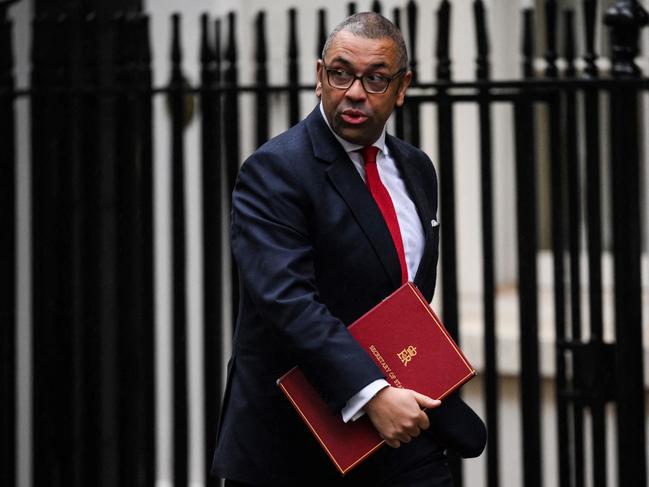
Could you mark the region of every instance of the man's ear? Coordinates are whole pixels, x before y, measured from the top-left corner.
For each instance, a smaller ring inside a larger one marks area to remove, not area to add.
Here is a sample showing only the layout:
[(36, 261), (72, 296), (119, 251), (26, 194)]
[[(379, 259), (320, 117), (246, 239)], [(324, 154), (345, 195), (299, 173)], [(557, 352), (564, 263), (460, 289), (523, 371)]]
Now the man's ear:
[(412, 79), (412, 71), (407, 71), (401, 78), (397, 90), (395, 104), (397, 107), (401, 107), (404, 104), (406, 91)]
[(323, 69), (324, 64), (322, 60), (318, 60), (317, 63), (316, 84), (315, 93), (318, 98), (320, 98), (322, 93), (322, 74), (324, 70)]

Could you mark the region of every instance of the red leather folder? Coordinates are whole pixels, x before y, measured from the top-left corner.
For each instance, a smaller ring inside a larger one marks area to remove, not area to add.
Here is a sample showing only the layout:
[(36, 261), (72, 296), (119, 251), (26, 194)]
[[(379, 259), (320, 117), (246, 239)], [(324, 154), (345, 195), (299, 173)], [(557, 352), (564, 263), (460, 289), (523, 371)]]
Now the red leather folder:
[[(383, 371), (385, 378), (392, 386), (412, 389), (436, 399), (442, 399), (473, 377), (476, 372), (448, 333), (419, 290), (411, 283), (406, 283), (347, 328)], [(278, 384), (338, 469), (343, 475), (381, 447), (384, 442), (366, 415), (354, 422), (343, 423), (340, 413), (331, 411), (298, 368), (294, 367), (278, 380)]]

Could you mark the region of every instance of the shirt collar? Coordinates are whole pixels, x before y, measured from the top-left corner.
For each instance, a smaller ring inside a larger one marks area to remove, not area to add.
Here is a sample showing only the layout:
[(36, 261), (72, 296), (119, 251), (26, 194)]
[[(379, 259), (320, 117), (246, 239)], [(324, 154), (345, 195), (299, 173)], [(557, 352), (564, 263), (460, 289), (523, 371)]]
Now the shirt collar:
[[(330, 125), (328, 120), (325, 114), (322, 102), (320, 102), (319, 106), (321, 114), (327, 126), (338, 141), (342, 146), (347, 153), (352, 153), (357, 151), (363, 148), (363, 146), (356, 144), (350, 142), (344, 139), (337, 135)], [(386, 134), (386, 130), (385, 125), (380, 136), (372, 145), (377, 147), (383, 154), (387, 154), (386, 143), (385, 145)]]

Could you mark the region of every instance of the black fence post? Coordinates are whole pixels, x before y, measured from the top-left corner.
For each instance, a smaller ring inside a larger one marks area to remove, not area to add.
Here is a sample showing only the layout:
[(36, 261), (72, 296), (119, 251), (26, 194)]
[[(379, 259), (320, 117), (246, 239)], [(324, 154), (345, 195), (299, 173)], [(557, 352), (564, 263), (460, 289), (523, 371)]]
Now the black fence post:
[[(567, 211), (560, 211), (566, 223), (569, 254), (570, 302), (570, 338), (574, 351), (581, 346), (582, 337), (580, 227), (581, 215), (581, 174), (578, 150), (577, 113), (577, 93), (573, 90), (566, 90), (562, 95), (561, 99), (564, 105), (560, 114), (560, 130), (562, 135), (563, 161), (565, 172), (562, 176), (566, 178), (565, 204)], [(572, 405), (572, 436), (575, 487), (584, 486), (584, 398), (575, 396)], [(574, 62), (575, 53), (574, 24), (574, 12), (567, 9), (564, 13), (564, 57), (566, 64), (564, 76), (568, 78), (574, 78), (576, 73)], [(561, 388), (565, 389), (565, 381), (559, 380), (565, 378), (565, 362), (557, 365), (557, 404), (560, 416), (566, 411), (565, 394), (561, 394)], [(566, 438), (562, 438), (561, 422), (559, 422), (558, 441), (560, 479), (568, 454)], [(582, 354), (573, 352), (572, 358), (573, 371), (582, 368)], [(558, 320), (556, 326), (563, 326), (563, 337), (556, 331), (558, 341), (562, 337), (565, 345), (565, 326), (566, 314), (563, 310), (560, 315), (562, 323)], [(566, 347), (558, 342), (557, 351), (557, 360), (565, 360)], [(564, 255), (565, 246), (562, 242), (560, 256)], [(576, 382), (573, 376), (573, 392), (576, 392)], [(564, 187), (553, 182), (552, 187)], [(559, 365), (564, 368), (560, 372)]]
[[(589, 346), (596, 350), (602, 350), (603, 346), (602, 261), (602, 232), (600, 187), (601, 156), (599, 144), (592, 143), (585, 146), (585, 183), (586, 235), (588, 254), (588, 280), (589, 284), (588, 303), (590, 326)], [(599, 392), (594, 395), (591, 402), (591, 427), (593, 443), (593, 477), (595, 487), (605, 487), (607, 483), (606, 440), (606, 418), (605, 414), (606, 394), (600, 387)], [(583, 75), (585, 79), (594, 79), (598, 78), (597, 55), (595, 48), (595, 37), (597, 4), (597, 0), (584, 0), (583, 5), (584, 41), (585, 49), (584, 60), (585, 64)], [(600, 92), (595, 89), (585, 89), (583, 97), (584, 137), (587, 141), (597, 141), (600, 133)]]
[[(564, 217), (563, 212), (565, 192), (564, 179), (564, 167), (571, 164), (578, 164), (577, 160), (563, 159), (563, 145), (573, 142), (561, 136), (572, 127), (565, 123), (561, 93), (557, 91), (550, 91), (547, 97), (549, 141), (549, 188), (551, 207), (551, 223), (554, 287), (555, 355), (556, 378), (555, 383), (557, 410), (557, 446), (559, 453), (559, 480), (571, 478), (568, 446), (572, 445), (575, 481), (577, 486), (583, 485), (583, 417), (581, 409), (574, 401), (571, 409), (573, 421), (568, 420), (569, 408), (565, 397), (567, 385), (566, 372), (566, 319), (564, 253)], [(557, 41), (558, 21), (556, 0), (546, 0), (545, 5), (546, 62), (545, 77), (557, 80), (559, 73), (557, 65)], [(580, 337), (573, 337), (576, 341)]]
[(118, 356), (119, 340), (118, 255), (116, 247), (118, 239), (117, 177), (118, 173), (115, 163), (116, 157), (117, 100), (113, 89), (116, 82), (114, 62), (115, 53), (114, 22), (102, 16), (98, 18), (96, 34), (97, 84), (97, 98), (96, 115), (89, 114), (96, 125), (92, 128), (96, 131), (88, 136), (87, 159), (91, 174), (93, 194), (88, 195), (89, 200), (94, 201), (88, 227), (96, 234), (88, 236), (93, 239), (92, 257), (94, 278), (91, 283), (95, 307), (87, 309), (89, 319), (96, 327), (96, 345), (97, 389), (93, 392), (98, 396), (96, 402), (99, 420), (98, 466), (97, 481), (107, 486), (118, 486), (121, 482), (120, 446), (119, 427), (120, 401)]
[(33, 61), (32, 87), (42, 92), (32, 103), (32, 231), (32, 279), (33, 319), (32, 334), (33, 384), (33, 482), (36, 487), (70, 485), (75, 477), (72, 455), (74, 430), (73, 417), (76, 410), (72, 398), (74, 384), (72, 335), (73, 327), (70, 322), (72, 270), (69, 259), (70, 255), (69, 242), (70, 230), (69, 199), (62, 194), (68, 187), (68, 162), (69, 92), (65, 91), (69, 74), (70, 26), (68, 17), (36, 19), (34, 29), (39, 31), (35, 36), (32, 49)]
[[(616, 354), (618, 475), (619, 485), (633, 485), (641, 487), (646, 485), (646, 460), (642, 325), (641, 227), (640, 206), (640, 140), (641, 134), (638, 119), (639, 98), (637, 89), (627, 86), (619, 86), (611, 91), (610, 108), (613, 251), (614, 259)], [(639, 51), (639, 35), (641, 30), (649, 21), (647, 13), (635, 0), (620, 0), (607, 10), (605, 20), (611, 31), (613, 74), (617, 79), (631, 79), (640, 76), (640, 71), (634, 60)]]
[[(538, 334), (537, 266), (536, 196), (537, 190), (535, 180), (536, 173), (534, 108), (532, 94), (524, 88), (514, 106), (516, 177), (516, 217), (517, 225), (520, 349), (523, 450), (523, 486), (528, 487), (539, 487), (542, 483), (542, 472), (540, 464), (541, 439), (540, 434), (540, 392)], [(533, 40), (533, 13), (531, 9), (526, 9), (523, 14), (523, 71), (526, 78), (532, 76)]]
[(85, 324), (83, 318), (83, 291), (84, 287), (83, 258), (83, 229), (84, 210), (80, 203), (83, 194), (82, 171), (83, 101), (81, 94), (83, 61), (83, 19), (79, 14), (73, 13), (66, 28), (68, 65), (67, 92), (64, 96), (67, 107), (67, 117), (64, 124), (64, 149), (59, 167), (61, 182), (61, 207), (65, 220), (58, 228), (59, 237), (64, 243), (58, 258), (63, 262), (65, 271), (61, 278), (60, 286), (64, 294), (61, 307), (63, 328), (69, 329), (70, 337), (70, 380), (72, 384), (70, 391), (71, 445), (71, 477), (68, 482), (72, 486), (80, 486), (85, 484), (85, 458), (90, 450), (85, 446), (85, 433), (87, 410), (84, 403), (84, 389), (88, 372), (84, 366), (85, 352)]
[(265, 14), (263, 11), (258, 13), (256, 21), (256, 51), (255, 55), (256, 63), (256, 71), (255, 79), (258, 90), (255, 95), (256, 97), (256, 144), (258, 148), (269, 139), (269, 120), (268, 93), (267, 88), (268, 84), (267, 57), (265, 23)]
[(140, 430), (143, 435), (140, 444), (140, 469), (136, 478), (141, 485), (147, 486), (154, 485), (156, 477), (156, 436), (155, 365), (155, 285), (156, 279), (154, 261), (154, 203), (153, 133), (152, 76), (152, 56), (150, 40), (150, 25), (148, 16), (138, 14), (136, 18), (138, 55), (136, 69), (138, 104), (140, 108), (140, 123), (138, 153), (141, 175), (141, 188), (140, 197), (142, 234), (140, 255), (142, 260), (139, 264), (142, 268), (143, 290), (142, 301), (141, 331), (142, 343), (140, 343), (141, 355), (139, 364), (141, 368), (140, 415), (142, 425)]
[(210, 24), (208, 14), (203, 14), (201, 18), (201, 114), (202, 203), (203, 229), (204, 322), (203, 326), (204, 382), (204, 410), (206, 443), (205, 454), (205, 472), (206, 486), (217, 487), (220, 482), (210, 476), (211, 465), (215, 444), (218, 417), (220, 413), (220, 403), (222, 384), (223, 326), (222, 309), (223, 296), (222, 285), (222, 254), (223, 248), (221, 237), (224, 230), (222, 218), (223, 199), (220, 150), (221, 146), (220, 94), (217, 90), (219, 79), (219, 67), (217, 59), (220, 24), (214, 25), (214, 42), (216, 49), (210, 40), (209, 29)]
[(289, 115), (289, 127), (298, 123), (300, 119), (300, 105), (299, 74), (299, 64), (298, 60), (299, 52), (298, 45), (297, 22), (297, 11), (294, 7), (289, 10), (289, 36), (288, 59), (288, 75)]
[[(437, 131), (439, 167), (439, 185), (440, 217), (442, 232), (441, 242), (442, 292), (442, 304), (443, 320), (446, 327), (455, 340), (459, 342), (459, 327), (456, 240), (455, 182), (454, 141), (454, 123), (453, 104), (446, 87), (438, 87)], [(447, 0), (442, 0), (436, 13), (438, 33), (436, 49), (437, 63), (437, 80), (444, 82), (451, 82), (451, 61), (449, 54), (451, 3)], [(449, 464), (455, 484), (459, 487), (463, 486), (461, 459), (452, 453), (449, 457)]]
[[(404, 110), (403, 106), (401, 107), (396, 107), (394, 111), (394, 130), (395, 134), (398, 138), (405, 139), (404, 135), (405, 127), (404, 114)], [(401, 12), (399, 7), (395, 7), (393, 10), (393, 22), (396, 27), (400, 29), (402, 28), (401, 21)]]
[[(228, 203), (235, 184), (240, 165), (240, 151), (239, 140), (240, 136), (239, 103), (238, 93), (236, 89), (238, 85), (236, 27), (236, 15), (231, 11), (228, 15), (228, 44), (225, 50), (226, 67), (224, 73), (224, 87), (228, 90), (224, 92), (223, 111), (223, 120), (228, 122), (224, 124), (224, 150), (226, 170), (226, 191)], [(239, 286), (238, 271), (233, 260), (231, 265), (232, 315), (235, 322), (238, 313), (239, 297)]]
[[(444, 228), (441, 249), (443, 307), (444, 321), (445, 325), (453, 337), (457, 340), (458, 332), (457, 291), (455, 228), (455, 180), (454, 175), (453, 118), (452, 105), (445, 88), (441, 86), (438, 90), (439, 103), (438, 110), (438, 122), (440, 189), (440, 214)], [(437, 13), (438, 36), (437, 41), (437, 78), (441, 81), (450, 81), (451, 77), (449, 50), (450, 15), (451, 5), (448, 0), (443, 0)]]
[(316, 50), (317, 48), (316, 57), (318, 59), (320, 59), (322, 55), (322, 51), (326, 42), (328, 35), (326, 16), (326, 9), (318, 9), (317, 13), (318, 17), (318, 24), (317, 45)]
[(0, 483), (9, 487), (14, 487), (16, 479), (16, 411), (15, 407), (16, 395), (16, 306), (16, 250), (15, 246), (16, 228), (16, 201), (15, 182), (16, 174), (14, 94), (12, 24), (7, 15), (8, 4), (0, 4), (0, 238), (0, 398), (0, 429), (3, 433), (0, 442)]
[[(409, 68), (412, 73), (412, 83), (415, 87), (419, 81), (417, 55), (417, 27), (418, 15), (417, 6), (414, 0), (410, 0), (407, 5), (408, 38), (410, 62)], [(408, 141), (417, 147), (420, 147), (420, 107), (419, 102), (411, 102), (405, 106), (405, 113), (407, 114), (405, 134)]]
[(120, 265), (117, 271), (119, 312), (119, 322), (120, 428), (120, 450), (121, 482), (144, 487), (154, 483), (154, 457), (150, 449), (154, 447), (153, 368), (154, 357), (152, 348), (154, 340), (150, 294), (152, 285), (152, 252), (150, 236), (152, 160), (149, 134), (150, 130), (150, 75), (147, 64), (148, 37), (146, 18), (140, 14), (129, 13), (115, 18), (117, 50), (116, 85), (119, 91), (117, 96), (116, 163), (118, 196), (117, 205), (118, 215), (117, 224), (118, 240), (117, 249)]
[(81, 93), (81, 101), (79, 126), (80, 132), (80, 167), (81, 191), (79, 205), (82, 209), (81, 228), (81, 261), (82, 303), (81, 318), (83, 331), (81, 338), (83, 354), (80, 362), (83, 371), (81, 381), (83, 410), (80, 424), (83, 449), (80, 460), (82, 471), (81, 476), (86, 485), (100, 482), (102, 458), (101, 452), (102, 438), (96, 433), (101, 430), (100, 412), (101, 408), (100, 351), (100, 321), (98, 317), (100, 308), (100, 289), (108, 283), (100, 278), (99, 257), (102, 224), (101, 213), (101, 199), (98, 153), (99, 116), (100, 98), (97, 93), (98, 83), (98, 18), (93, 14), (82, 19), (80, 84), (87, 92)]
[(186, 242), (185, 221), (184, 160), (184, 136), (185, 114), (184, 79), (182, 72), (182, 56), (180, 30), (181, 16), (177, 13), (172, 16), (172, 35), (171, 58), (172, 68), (169, 91), (171, 114), (172, 195), (173, 289), (173, 440), (173, 469), (174, 485), (178, 487), (186, 486), (188, 482), (188, 443), (187, 432), (188, 420), (186, 336), (186, 263), (185, 256)]
[[(496, 341), (495, 290), (495, 265), (494, 234), (492, 156), (492, 116), (488, 88), (480, 88), (478, 101), (480, 136), (482, 230), (484, 328), (484, 388), (486, 411), (486, 424), (488, 432), (487, 457), (487, 486), (492, 487), (499, 487), (499, 427), (497, 347)], [(489, 42), (484, 4), (482, 0), (474, 0), (473, 5), (475, 24), (477, 49), (476, 68), (476, 78), (480, 81), (488, 81), (490, 77)]]

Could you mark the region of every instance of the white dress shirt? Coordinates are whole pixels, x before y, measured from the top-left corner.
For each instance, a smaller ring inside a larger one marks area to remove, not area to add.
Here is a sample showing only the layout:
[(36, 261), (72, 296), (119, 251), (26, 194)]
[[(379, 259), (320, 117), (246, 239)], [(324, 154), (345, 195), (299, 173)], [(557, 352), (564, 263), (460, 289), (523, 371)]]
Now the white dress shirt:
[[(372, 145), (379, 149), (377, 156), (377, 167), (380, 179), (390, 195), (394, 205), (403, 242), (404, 250), (408, 273), (408, 280), (413, 281), (420, 262), (424, 248), (424, 232), (415, 206), (408, 193), (395, 161), (390, 155), (386, 142), (386, 131), (385, 126), (380, 136)], [(390, 384), (384, 379), (378, 379), (365, 387), (349, 399), (342, 411), (342, 419), (346, 422), (360, 418), (364, 413), (361, 408), (379, 391)], [(364, 163), (362, 156), (358, 151), (364, 147), (351, 143), (339, 137), (331, 128), (324, 112), (322, 104), (320, 102), (320, 111), (326, 124), (347, 153), (364, 182), (366, 178)]]

